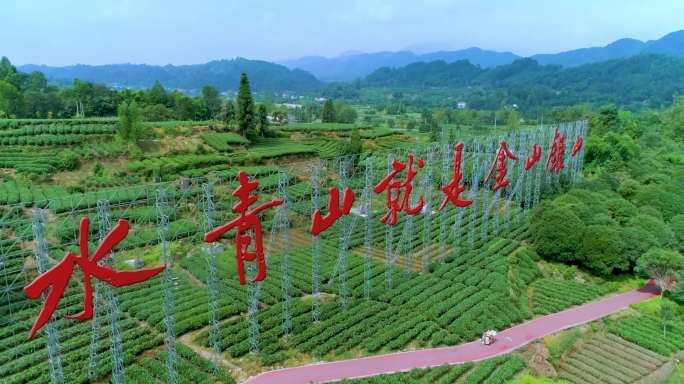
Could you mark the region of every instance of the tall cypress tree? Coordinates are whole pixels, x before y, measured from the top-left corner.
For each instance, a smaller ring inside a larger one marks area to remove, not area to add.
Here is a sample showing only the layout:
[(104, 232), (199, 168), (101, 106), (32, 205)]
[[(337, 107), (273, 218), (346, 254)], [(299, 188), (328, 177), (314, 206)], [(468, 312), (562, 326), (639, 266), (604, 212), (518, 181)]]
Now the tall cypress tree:
[(236, 118), (239, 133), (246, 137), (251, 138), (255, 137), (256, 120), (254, 112), (254, 104), (247, 75), (242, 72), (240, 79), (240, 84), (236, 102), (237, 102)]

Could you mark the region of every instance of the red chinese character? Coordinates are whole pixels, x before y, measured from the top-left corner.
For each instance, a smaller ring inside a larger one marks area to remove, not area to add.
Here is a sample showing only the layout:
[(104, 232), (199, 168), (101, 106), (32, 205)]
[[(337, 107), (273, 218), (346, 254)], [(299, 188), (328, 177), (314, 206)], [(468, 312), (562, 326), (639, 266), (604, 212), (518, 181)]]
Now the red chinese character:
[(538, 144), (533, 144), (532, 151), (532, 156), (527, 158), (525, 164), (525, 169), (526, 171), (530, 169), (539, 161), (540, 161), (542, 152), (541, 146)]
[(65, 317), (78, 320), (87, 320), (92, 318), (93, 314), (91, 275), (97, 279), (116, 287), (127, 286), (147, 280), (164, 270), (167, 266), (129, 271), (118, 271), (96, 263), (106, 255), (127, 236), (129, 229), (128, 221), (122, 219), (105, 237), (92, 256), (89, 256), (88, 241), (90, 220), (85, 216), (80, 223), (79, 243), (80, 255), (76, 255), (70, 251), (53, 267), (40, 275), (24, 288), (25, 295), (31, 299), (36, 299), (46, 290), (50, 288), (43, 307), (30, 331), (29, 340), (35, 335), (36, 331), (46, 324), (53, 314), (67, 286), (76, 266), (80, 267), (84, 276), (84, 310), (78, 314)]
[(571, 150), (571, 155), (574, 157), (579, 151), (582, 148), (583, 144), (583, 137), (580, 135), (578, 135), (577, 139)]
[(564, 167), (565, 143), (565, 139), (562, 133), (561, 133), (556, 129), (554, 137), (546, 163), (546, 167), (548, 171), (559, 173)]
[(461, 199), (459, 196), (465, 190), (465, 186), (461, 184), (462, 175), (461, 170), (461, 164), (462, 154), (464, 143), (460, 143), (455, 146), (454, 155), (453, 176), (450, 182), (442, 188), (443, 193), (446, 195), (438, 209), (440, 212), (446, 205), (450, 201), (458, 207), (466, 207), (472, 204), (472, 200)]
[(335, 187), (329, 188), (329, 212), (324, 216), (322, 215), (320, 208), (315, 211), (312, 216), (312, 223), (310, 231), (313, 235), (317, 235), (331, 227), (338, 218), (349, 213), (351, 209), (355, 198), (353, 192), (349, 187), (345, 188), (342, 207), (340, 207), (339, 200), (339, 189)]
[(511, 180), (506, 178), (507, 172), (507, 167), (506, 163), (508, 159), (515, 160), (519, 159), (509, 150), (506, 141), (502, 141), (501, 143), (495, 159), (490, 168), (484, 181), (486, 183), (490, 179), (496, 165), (497, 173), (495, 179), (496, 183), (492, 188), (493, 192), (510, 184)]
[[(406, 178), (402, 181), (393, 179), (397, 174), (407, 168), (406, 164), (393, 159), (392, 166), (393, 170), (374, 187), (374, 193), (380, 193), (386, 190), (386, 205), (389, 210), (380, 220), (384, 225), (390, 218), (389, 225), (396, 225), (398, 218), (398, 212), (403, 211), (410, 215), (415, 215), (423, 209), (424, 203), (424, 197), (421, 195), (418, 203), (413, 207), (409, 206), (410, 195), (412, 188), (411, 180), (417, 175), (417, 171), (412, 170), (414, 158), (412, 154), (408, 154), (408, 168)], [(424, 164), (422, 159), (418, 159), (418, 167), (422, 168)], [(404, 189), (402, 197), (402, 188)]]
[[(241, 200), (232, 207), (233, 212), (240, 213), (238, 217), (224, 225), (216, 228), (204, 235), (205, 242), (215, 242), (225, 233), (236, 227), (235, 239), (237, 268), (240, 284), (245, 285), (244, 261), (257, 261), (258, 271), (251, 283), (262, 281), (266, 276), (266, 267), (264, 255), (262, 233), (262, 225), (258, 215), (263, 210), (283, 204), (283, 199), (276, 199), (262, 204), (248, 212), (249, 207), (259, 199), (251, 193), (260, 185), (258, 181), (250, 181), (247, 172), (242, 171), (238, 173), (240, 186), (231, 194)], [(250, 234), (251, 229), (254, 233), (254, 239)], [(249, 250), (253, 242), (253, 250)]]

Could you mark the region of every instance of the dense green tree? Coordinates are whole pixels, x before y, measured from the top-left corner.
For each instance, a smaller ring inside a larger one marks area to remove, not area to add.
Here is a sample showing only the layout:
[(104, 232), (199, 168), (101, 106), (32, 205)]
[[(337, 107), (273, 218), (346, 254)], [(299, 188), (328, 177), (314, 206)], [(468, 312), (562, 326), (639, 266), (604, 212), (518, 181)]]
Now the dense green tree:
[(355, 109), (346, 105), (341, 108), (339, 112), (336, 112), (336, 117), (337, 117), (336, 121), (340, 123), (355, 123), (358, 117), (358, 115)]
[(255, 137), (256, 121), (256, 117), (254, 111), (254, 104), (250, 88), (249, 80), (246, 74), (242, 72), (236, 103), (236, 119), (238, 132), (242, 135), (251, 139)]
[(222, 112), (223, 120), (227, 128), (229, 129), (233, 127), (235, 122), (236, 116), (236, 108), (234, 102), (231, 100), (226, 100), (222, 106)]
[(576, 253), (581, 239), (583, 224), (571, 208), (556, 205), (550, 202), (544, 202), (534, 209), (530, 221), (530, 226), (535, 249), (540, 256), (553, 260), (565, 262), (574, 262), (578, 261)]
[(269, 126), (268, 111), (266, 105), (262, 104), (259, 104), (256, 115), (257, 124), (256, 125), (256, 133), (258, 136), (265, 137), (269, 136)]
[(677, 252), (660, 248), (652, 248), (638, 259), (636, 267), (636, 271), (654, 280), (661, 290), (661, 295), (666, 291), (670, 290), (676, 285), (679, 274), (684, 268), (684, 257)]
[(155, 81), (154, 85), (145, 93), (144, 98), (145, 103), (153, 105), (163, 105), (168, 107), (172, 105), (172, 100), (165, 89), (159, 81)]
[(212, 119), (217, 117), (221, 110), (221, 102), (218, 91), (214, 86), (207, 85), (202, 88), (202, 96), (203, 106), (206, 110), (207, 118)]
[(332, 123), (337, 121), (335, 108), (332, 100), (330, 99), (329, 99), (325, 101), (321, 114), (321, 121), (325, 123)]
[(357, 127), (354, 127), (351, 132), (350, 139), (350, 150), (352, 154), (361, 154), (363, 150), (363, 147), (361, 138), (359, 130)]
[(135, 143), (141, 136), (142, 125), (141, 122), (141, 112), (138, 104), (134, 101), (123, 101), (118, 108), (118, 116), (119, 120), (117, 126), (118, 134), (124, 141), (133, 142)]
[(583, 265), (599, 274), (606, 276), (616, 272), (625, 272), (629, 270), (629, 261), (623, 252), (624, 248), (620, 234), (616, 228), (605, 225), (590, 225), (584, 231), (578, 249), (577, 254)]

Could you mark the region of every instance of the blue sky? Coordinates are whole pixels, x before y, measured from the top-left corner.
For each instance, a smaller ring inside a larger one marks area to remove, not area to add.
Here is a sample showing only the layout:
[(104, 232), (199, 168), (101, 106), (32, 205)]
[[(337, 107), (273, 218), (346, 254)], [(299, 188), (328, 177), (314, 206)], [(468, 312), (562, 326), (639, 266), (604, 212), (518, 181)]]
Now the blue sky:
[(312, 55), (334, 56), (347, 51), (363, 51), (400, 50), (409, 47), (425, 47), (459, 49), (474, 46), (526, 55), (559, 51), (589, 46), (604, 45), (622, 37), (631, 37), (643, 40), (656, 39), (667, 33), (684, 28), (684, 0), (424, 0), (241, 0), (0, 0), (2, 19), (0, 26), (0, 55), (8, 56), (16, 65), (29, 63), (54, 65), (122, 63), (175, 64), (201, 63), (214, 59), (240, 57), (276, 60)]

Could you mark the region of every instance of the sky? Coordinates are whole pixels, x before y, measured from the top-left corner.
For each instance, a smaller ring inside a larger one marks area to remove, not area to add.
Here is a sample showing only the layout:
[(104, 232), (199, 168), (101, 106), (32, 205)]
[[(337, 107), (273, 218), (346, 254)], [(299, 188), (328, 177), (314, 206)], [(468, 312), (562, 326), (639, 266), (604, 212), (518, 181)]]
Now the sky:
[(351, 51), (373, 52), (402, 50), (459, 49), (475, 46), (485, 49), (508, 51), (525, 56), (537, 53), (550, 53), (591, 46), (602, 46), (623, 37), (651, 40), (684, 28), (684, 0), (357, 0), (4, 0), (0, 0), (2, 19), (0, 26), (0, 56), (7, 56), (16, 65), (31, 63), (51, 65), (131, 63), (164, 64), (190, 64), (237, 57), (274, 61), (309, 56), (335, 56)]

